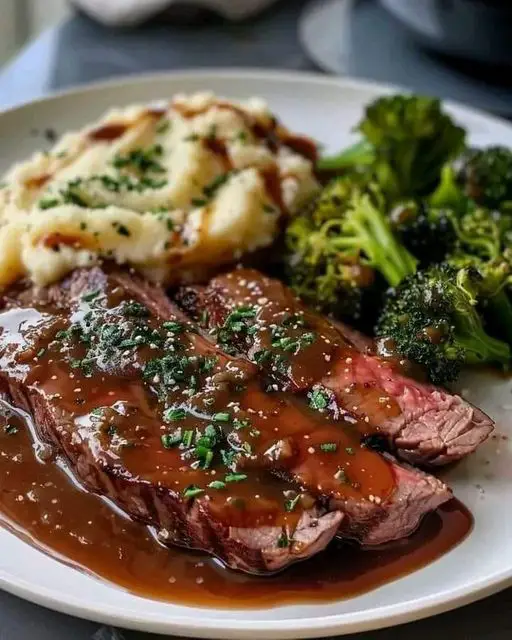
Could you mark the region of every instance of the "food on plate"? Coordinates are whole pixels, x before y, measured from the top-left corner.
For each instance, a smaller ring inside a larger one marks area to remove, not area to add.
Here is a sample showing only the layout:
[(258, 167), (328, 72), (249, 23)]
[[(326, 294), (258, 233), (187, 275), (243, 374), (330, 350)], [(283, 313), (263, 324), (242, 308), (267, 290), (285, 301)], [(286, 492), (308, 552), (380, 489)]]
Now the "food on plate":
[[(187, 591), (195, 551), (211, 581), (203, 593), (247, 591), (257, 578), (286, 570), (272, 602), (283, 601), (322, 566), (321, 592), (326, 599), (356, 594), (424, 565), (459, 543), (471, 528), (471, 517), (433, 470), (468, 456), (493, 433), (493, 420), (459, 395), (439, 385), (455, 379), (464, 365), (488, 363), (507, 367), (512, 343), (510, 151), (504, 148), (466, 149), (464, 132), (435, 100), (413, 96), (386, 96), (370, 105), (359, 126), (360, 141), (337, 156), (318, 160), (316, 142), (291, 132), (257, 98), (240, 104), (207, 94), (175, 97), (170, 103), (114, 110), (94, 125), (63, 136), (55, 148), (9, 170), (0, 190), (0, 471), (9, 479), (8, 495), (19, 486), (30, 487), (28, 501), (0, 500), (0, 508), (32, 541), (77, 565), (134, 590), (149, 580), (148, 560), (164, 598), (177, 577), (166, 573), (171, 563)], [(197, 604), (203, 576), (197, 576), (188, 603)], [(109, 541), (86, 533), (96, 522)], [(340, 583), (326, 577), (331, 556)], [(215, 562), (248, 576), (228, 577)], [(349, 558), (353, 583), (342, 573)], [(126, 559), (127, 573), (113, 567)], [(75, 525), (74, 500), (82, 516)], [(68, 541), (77, 539), (89, 554)], [(306, 560), (306, 570), (291, 566)]]
[(364, 347), (360, 349), (349, 333), (347, 338), (342, 327), (308, 309), (279, 281), (268, 278), (252, 270), (238, 270), (215, 278), (207, 288), (190, 287), (182, 293), (183, 304), (203, 318), (223, 348), (227, 344), (240, 351), (267, 373), (277, 388), (307, 394), (311, 406), (323, 414), (342, 419), (348, 415), (359, 419), (354, 423), (363, 438), (376, 438), (385, 449), (390, 447), (401, 459), (426, 465), (442, 465), (465, 456), (487, 438), (492, 429), (492, 421), (479, 410), (458, 396), (441, 389), (414, 380), (395, 362), (377, 356)]
[(287, 223), (285, 233), (284, 273), (287, 283), (310, 305), (379, 338), (385, 349), (419, 364), (433, 383), (442, 384), (456, 380), (463, 366), (488, 364), (509, 368), (512, 343), (512, 252), (512, 220), (511, 199), (512, 151), (504, 147), (466, 148), (465, 133), (435, 99), (401, 95), (381, 98), (372, 103), (357, 128), (362, 140), (335, 156), (320, 159), (316, 167), (332, 179), (315, 198)]
[(361, 135), (361, 140), (336, 156), (321, 159), (318, 164), (320, 170), (335, 171), (351, 169), (364, 174), (367, 180), (376, 182), (389, 203), (409, 198), (426, 196), (436, 187), (443, 166), (458, 155), (464, 149), (465, 133), (443, 110), (439, 99), (417, 96), (394, 95), (377, 99), (367, 107), (366, 112), (356, 129)]
[(507, 366), (511, 356), (510, 348), (507, 343), (492, 337), (485, 331), (481, 317), (476, 309), (482, 277), (474, 268), (453, 269), (448, 266), (432, 266), (427, 270), (421, 271), (404, 281), (388, 295), (376, 329), (377, 333), (386, 337), (397, 351), (423, 366), (433, 382), (442, 383), (456, 379), (463, 364), (500, 364)]
[(478, 204), (492, 209), (499, 208), (505, 205), (510, 208), (512, 204), (512, 150), (502, 146), (492, 146), (482, 149), (470, 149), (465, 155), (458, 170), (458, 182), (466, 196), (472, 199)]
[(391, 286), (396, 286), (408, 275), (415, 273), (417, 261), (411, 253), (396, 239), (386, 213), (384, 200), (377, 187), (367, 189), (365, 183), (360, 181), (360, 177), (348, 174), (333, 181), (301, 212), (293, 218), (287, 226), (285, 238), (288, 257), (286, 261), (286, 274), (296, 293), (306, 302), (314, 305), (319, 309), (354, 323), (364, 323), (372, 314), (369, 308), (375, 296), (377, 278)]
[(153, 107), (139, 106), (113, 111), (93, 125), (64, 136), (49, 153), (37, 153), (29, 161), (17, 165), (4, 177), (0, 194), (0, 285), (7, 285), (25, 274), (41, 286), (55, 281), (77, 267), (91, 266), (102, 258), (136, 267), (153, 280), (171, 282), (197, 277), (224, 262), (230, 262), (248, 252), (270, 245), (278, 234), (281, 216), (295, 211), (319, 187), (312, 169), (317, 147), (308, 139), (293, 134), (283, 127), (260, 99), (241, 104), (217, 99), (209, 93), (175, 97), (172, 103)]

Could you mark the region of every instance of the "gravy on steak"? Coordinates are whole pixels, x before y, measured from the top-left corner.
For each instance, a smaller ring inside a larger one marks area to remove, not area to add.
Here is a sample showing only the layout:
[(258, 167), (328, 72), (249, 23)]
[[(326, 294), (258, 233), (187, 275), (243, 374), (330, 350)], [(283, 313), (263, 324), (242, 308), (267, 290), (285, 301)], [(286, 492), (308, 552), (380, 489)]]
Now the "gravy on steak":
[(46, 553), (79, 569), (115, 584), (141, 596), (190, 605), (250, 608), (275, 605), (334, 601), (364, 593), (423, 567), (449, 551), (466, 537), (472, 526), (472, 516), (459, 501), (453, 499), (425, 518), (419, 530), (408, 538), (368, 551), (347, 543), (335, 542), (327, 551), (311, 560), (292, 566), (283, 573), (266, 577), (248, 576), (224, 569), (218, 562), (203, 554), (164, 546), (157, 541), (152, 531), (115, 511), (101, 498), (82, 489), (66, 475), (57, 457), (42, 461), (46, 447), (40, 443), (34, 449), (33, 428), (26, 416), (3, 403), (0, 420), (0, 473), (3, 479), (0, 491), (0, 519), (13, 533)]

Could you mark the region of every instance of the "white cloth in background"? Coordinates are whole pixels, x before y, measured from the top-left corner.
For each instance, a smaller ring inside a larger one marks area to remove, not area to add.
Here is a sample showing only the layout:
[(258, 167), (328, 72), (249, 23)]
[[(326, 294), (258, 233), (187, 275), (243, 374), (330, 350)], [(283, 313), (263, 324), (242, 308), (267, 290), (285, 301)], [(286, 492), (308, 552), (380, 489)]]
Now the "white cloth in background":
[(125, 26), (139, 24), (173, 4), (187, 5), (210, 8), (229, 19), (236, 20), (242, 19), (253, 15), (276, 1), (277, 0), (73, 0), (75, 5), (79, 7), (95, 19), (105, 24), (115, 26)]

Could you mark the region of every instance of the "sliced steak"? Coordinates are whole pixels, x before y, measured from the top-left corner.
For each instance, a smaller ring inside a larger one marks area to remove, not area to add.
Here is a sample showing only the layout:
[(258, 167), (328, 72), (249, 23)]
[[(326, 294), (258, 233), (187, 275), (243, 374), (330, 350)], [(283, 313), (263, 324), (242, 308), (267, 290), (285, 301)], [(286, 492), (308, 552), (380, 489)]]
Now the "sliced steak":
[[(329, 408), (343, 416), (347, 411), (358, 418), (363, 435), (377, 434), (385, 437), (394, 452), (404, 461), (426, 465), (442, 465), (464, 457), (488, 437), (493, 428), (493, 421), (481, 411), (457, 395), (406, 376), (393, 361), (378, 357), (369, 352), (368, 341), (357, 332), (317, 314), (307, 308), (279, 281), (268, 278), (255, 270), (241, 269), (212, 279), (207, 288), (185, 288), (179, 295), (182, 304), (197, 318), (203, 318), (223, 348), (241, 352), (258, 365), (279, 388), (325, 396), (321, 410)], [(246, 309), (246, 319), (243, 323), (233, 321), (239, 308)]]
[[(233, 568), (255, 573), (273, 572), (322, 550), (336, 533), (344, 516), (338, 509), (328, 509), (312, 496), (304, 507), (300, 502), (292, 513), (286, 510), (283, 497), (293, 486), (263, 469), (251, 468), (243, 474), (221, 462), (220, 457), (233, 451), (220, 451), (222, 419), (216, 403), (224, 400), (225, 386), (211, 381), (220, 371), (217, 351), (171, 316), (166, 298), (160, 290), (96, 269), (77, 272), (58, 286), (43, 290), (30, 289), (13, 291), (5, 298), (5, 307), (0, 316), (1, 380), (7, 387), (12, 403), (32, 414), (42, 439), (55, 445), (77, 477), (88, 489), (106, 496), (129, 515), (156, 528), (162, 541), (209, 552)], [(207, 399), (211, 404), (208, 414), (184, 412), (205, 408)], [(232, 377), (247, 380), (251, 367), (249, 373), (241, 368)], [(203, 405), (193, 403), (194, 396), (202, 397)], [(172, 440), (179, 434), (179, 443)]]
[[(123, 272), (107, 274), (95, 269), (77, 272), (60, 285), (37, 292), (31, 289), (12, 292), (6, 302), (8, 310), (0, 316), (3, 373), (16, 403), (32, 412), (44, 437), (57, 443), (65, 452), (78, 476), (94, 490), (105, 494), (133, 516), (159, 527), (169, 542), (203, 549), (219, 556), (231, 566), (250, 571), (274, 570), (318, 551), (337, 530), (365, 544), (376, 544), (407, 535), (415, 529), (423, 515), (452, 496), (444, 484), (402, 467), (361, 446), (359, 435), (349, 419), (342, 429), (327, 416), (309, 409), (301, 398), (290, 394), (263, 393), (257, 367), (219, 351), (192, 328), (162, 292)], [(208, 431), (215, 442), (199, 442)], [(194, 495), (185, 501), (183, 491), (188, 488)]]

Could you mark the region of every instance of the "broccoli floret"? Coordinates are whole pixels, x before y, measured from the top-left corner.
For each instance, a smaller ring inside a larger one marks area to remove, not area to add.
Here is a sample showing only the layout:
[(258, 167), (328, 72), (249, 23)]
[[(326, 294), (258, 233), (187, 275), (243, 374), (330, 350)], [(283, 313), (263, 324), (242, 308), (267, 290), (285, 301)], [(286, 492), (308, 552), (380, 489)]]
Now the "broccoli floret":
[(482, 314), (490, 333), (512, 345), (512, 302), (509, 291), (512, 281), (512, 265), (510, 253), (507, 249), (501, 254), (489, 259), (482, 258), (476, 255), (472, 255), (459, 250), (447, 259), (447, 263), (457, 270), (465, 269), (474, 274), (473, 279), (479, 310)]
[(440, 384), (455, 380), (464, 364), (498, 363), (506, 365), (510, 358), (510, 348), (506, 343), (491, 336), (487, 333), (476, 307), (478, 301), (476, 296), (480, 286), (480, 275), (471, 269), (456, 269), (446, 265), (432, 267), (409, 277), (397, 288), (390, 291), (384, 305), (376, 330), (377, 335), (392, 341), (399, 354), (422, 365), (434, 383)]
[(423, 268), (444, 261), (447, 255), (453, 252), (457, 243), (457, 235), (455, 230), (452, 211), (447, 209), (435, 209), (425, 203), (410, 201), (398, 205), (391, 211), (390, 218), (394, 231), (402, 243), (419, 262), (419, 267)]
[(492, 209), (505, 209), (512, 210), (512, 150), (502, 146), (494, 146), (481, 149), (470, 149), (459, 161), (460, 166), (457, 176), (457, 180), (466, 196), (470, 198), (480, 205)]
[(325, 158), (319, 162), (318, 168), (332, 171), (338, 169), (343, 171), (352, 165), (370, 172), (390, 204), (403, 199), (427, 196), (437, 187), (443, 165), (458, 156), (464, 147), (465, 131), (454, 123), (451, 117), (442, 110), (440, 100), (417, 96), (396, 95), (378, 99), (368, 106), (364, 117), (357, 128), (363, 138), (361, 142), (335, 157)]
[(324, 189), (316, 200), (291, 222), (285, 232), (285, 239), (287, 250), (287, 273), (290, 284), (304, 300), (323, 310), (347, 319), (356, 319), (360, 316), (364, 298), (380, 275), (390, 286), (395, 286), (408, 275), (416, 271), (416, 261), (395, 238), (381, 204), (381, 198), (377, 191), (372, 189), (365, 190), (351, 175), (335, 180)]

